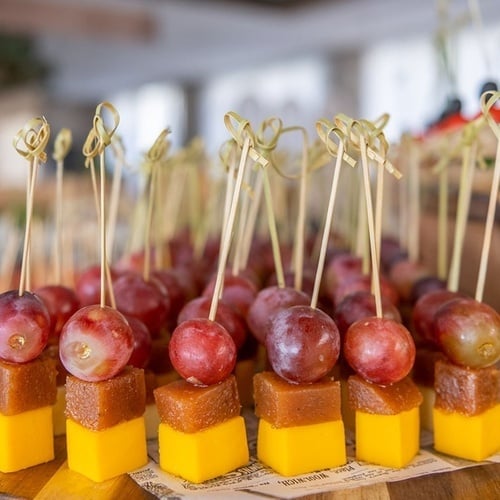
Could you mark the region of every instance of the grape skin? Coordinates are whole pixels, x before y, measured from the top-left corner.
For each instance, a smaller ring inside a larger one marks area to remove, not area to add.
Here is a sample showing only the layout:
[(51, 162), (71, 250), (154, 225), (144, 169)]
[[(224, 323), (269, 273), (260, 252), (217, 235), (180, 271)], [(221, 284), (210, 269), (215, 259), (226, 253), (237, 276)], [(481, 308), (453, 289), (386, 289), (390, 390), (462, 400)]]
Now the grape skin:
[(59, 353), (62, 364), (69, 373), (83, 380), (94, 382), (109, 379), (118, 374), (127, 364), (133, 351), (133, 334), (130, 326), (124, 315), (110, 306), (89, 305), (80, 309), (66, 322), (61, 333), (59, 343)]
[(343, 346), (343, 353), (350, 366), (361, 376), (366, 380), (381, 385), (389, 385), (401, 380), (409, 374), (413, 366), (416, 352), (415, 345), (409, 331), (399, 322), (386, 318), (371, 317), (357, 321), (350, 326), (346, 333)]
[(208, 386), (222, 381), (230, 375), (236, 364), (237, 351), (233, 340), (225, 328), (217, 322), (202, 318), (187, 320), (178, 325), (172, 334), (168, 348), (170, 359), (173, 367), (186, 381), (196, 385)]
[(0, 294), (0, 358), (6, 361), (22, 363), (35, 359), (43, 350), (47, 344), (50, 331), (50, 318), (48, 310), (42, 300), (34, 294), (26, 291), (20, 296), (18, 290), (11, 290)]
[(451, 300), (440, 307), (435, 314), (435, 335), (438, 343), (444, 353), (453, 363), (472, 368), (479, 368), (491, 366), (500, 360), (500, 315), (492, 308), (486, 304), (473, 299), (464, 297)]
[(310, 297), (305, 293), (290, 287), (286, 287), (270, 286), (259, 291), (248, 311), (246, 320), (249, 328), (252, 333), (261, 344), (265, 344), (266, 335), (270, 329), (273, 316), (279, 311), (287, 307), (295, 305), (306, 305), (310, 303)]
[(299, 305), (283, 309), (274, 315), (270, 329), (266, 337), (266, 345), (269, 361), (274, 371), (283, 378), (292, 383), (311, 383), (319, 380), (331, 371), (338, 359), (340, 351), (340, 337), (338, 329), (332, 318), (322, 311), (308, 306)]

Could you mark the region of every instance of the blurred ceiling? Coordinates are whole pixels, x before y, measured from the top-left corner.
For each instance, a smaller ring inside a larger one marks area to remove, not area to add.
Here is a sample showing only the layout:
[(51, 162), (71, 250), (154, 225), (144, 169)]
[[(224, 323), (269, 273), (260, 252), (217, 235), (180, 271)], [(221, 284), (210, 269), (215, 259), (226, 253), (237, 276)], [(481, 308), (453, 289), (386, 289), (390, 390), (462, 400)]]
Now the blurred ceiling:
[[(95, 100), (115, 89), (133, 87), (153, 80), (194, 83), (221, 73), (260, 63), (268, 63), (297, 56), (315, 54), (329, 54), (356, 49), (386, 38), (420, 35), (433, 36), (438, 28), (438, 0), (166, 0), (0, 0), (0, 33), (29, 35), (34, 38), (37, 55), (52, 68), (49, 90), (63, 99)], [(500, 0), (478, 0), (484, 24), (500, 21)], [(448, 0), (452, 19), (466, 12), (468, 0)]]

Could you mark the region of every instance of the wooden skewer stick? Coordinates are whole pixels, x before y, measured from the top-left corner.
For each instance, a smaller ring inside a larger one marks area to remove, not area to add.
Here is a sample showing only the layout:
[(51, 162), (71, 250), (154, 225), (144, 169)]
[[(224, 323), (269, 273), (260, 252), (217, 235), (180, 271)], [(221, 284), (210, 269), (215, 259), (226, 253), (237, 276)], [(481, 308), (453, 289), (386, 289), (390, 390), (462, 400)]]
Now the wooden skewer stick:
[(61, 283), (62, 277), (63, 234), (63, 182), (64, 160), (71, 148), (72, 142), (72, 135), (69, 129), (63, 127), (55, 138), (53, 158), (56, 162), (56, 189), (55, 212), (55, 219), (56, 223), (55, 232), (54, 259), (54, 265), (55, 281), (57, 284)]
[(328, 242), (330, 237), (332, 223), (333, 213), (341, 168), (344, 156), (344, 136), (340, 129), (334, 127), (329, 130), (327, 134), (323, 134), (323, 122), (317, 122), (317, 129), (321, 139), (325, 138), (325, 143), (330, 152), (331, 142), (330, 136), (333, 132), (339, 139), (339, 144), (336, 150), (336, 159), (327, 209), (320, 250), (316, 272), (310, 306), (316, 309), (319, 296), (319, 292), (323, 273), (326, 256)]
[(145, 163), (145, 169), (149, 175), (149, 195), (147, 201), (147, 211), (145, 227), (144, 244), (145, 257), (144, 262), (143, 275), (144, 281), (149, 281), (151, 270), (151, 232), (156, 195), (156, 191), (158, 184), (158, 170), (161, 162), (165, 157), (168, 151), (169, 144), (166, 138), (170, 131), (164, 128), (160, 133), (154, 143), (146, 154)]
[[(362, 125), (359, 131), (359, 138), (356, 142), (360, 149), (363, 180), (364, 193), (366, 201), (367, 223), (368, 227), (371, 263), (372, 281), (372, 292), (375, 298), (376, 316), (380, 318), (383, 316), (381, 296), (379, 270), (376, 264), (378, 253), (375, 231), (374, 217), (370, 181), (367, 148), (368, 150), (367, 141)], [(353, 122), (350, 137), (353, 131), (360, 128), (359, 123)]]
[(491, 242), (498, 192), (500, 177), (500, 127), (491, 116), (489, 111), (500, 98), (500, 92), (486, 92), (481, 97), (481, 104), (483, 112), (486, 117), (488, 125), (490, 126), (497, 139), (497, 146), (493, 176), (490, 192), (481, 256), (475, 295), (476, 301), (482, 301), (486, 277), (488, 259)]
[(437, 275), (439, 279), (444, 280), (448, 273), (448, 202), (449, 198), (448, 181), (448, 169), (444, 168), (439, 174), (438, 214), (437, 257)]
[[(248, 158), (249, 157), (263, 165), (267, 165), (268, 161), (256, 151), (253, 145), (253, 135), (248, 121), (243, 119), (234, 112), (229, 112), (225, 115), (224, 120), (226, 127), (241, 148), (241, 154), (234, 188), (232, 194), (228, 213), (224, 225), (222, 233), (223, 237), (221, 243), (217, 272), (209, 315), (209, 320), (214, 321), (223, 285), (224, 275), (230, 248), (231, 238), (235, 220), (237, 207)], [(237, 121), (238, 127), (234, 128), (233, 120)]]
[(107, 249), (108, 255), (112, 256), (114, 245), (118, 216), (120, 195), (121, 189), (121, 184), (123, 169), (126, 163), (125, 158), (125, 150), (122, 141), (118, 136), (114, 135), (111, 145), (115, 154), (115, 160), (109, 205), (109, 209), (107, 227)]
[(471, 195), (473, 174), (474, 174), (477, 152), (477, 129), (474, 123), (465, 126), (463, 133), (463, 157), (456, 216), (454, 241), (452, 257), (448, 279), (447, 288), (452, 291), (457, 291), (459, 287), (461, 259), (462, 260), (463, 247), (469, 211)]
[(31, 232), (34, 192), (38, 167), (40, 162), (44, 163), (46, 160), (45, 148), (48, 142), (50, 135), (50, 127), (44, 116), (30, 120), (16, 135), (13, 141), (13, 145), (17, 152), (29, 162), (27, 181), (26, 212), (26, 219), (20, 279), (19, 284), (19, 296), (23, 295), (24, 291), (30, 290), (29, 263)]
[[(100, 280), (100, 304), (103, 308), (106, 304), (106, 288), (108, 290), (112, 307), (116, 307), (113, 291), (112, 282), (107, 256), (106, 235), (105, 202), (105, 177), (106, 173), (105, 160), (105, 148), (111, 144), (112, 137), (119, 124), (119, 115), (113, 105), (106, 101), (101, 103), (97, 106), (93, 121), (93, 125), (88, 135), (83, 147), (83, 153), (86, 158), (86, 165), (94, 166), (94, 157), (99, 156), (100, 166), (100, 188), (99, 193), (95, 192), (98, 202), (97, 212), (98, 216), (100, 239), (100, 263), (101, 267)], [(113, 123), (111, 128), (107, 128), (101, 115), (103, 108), (111, 112)]]

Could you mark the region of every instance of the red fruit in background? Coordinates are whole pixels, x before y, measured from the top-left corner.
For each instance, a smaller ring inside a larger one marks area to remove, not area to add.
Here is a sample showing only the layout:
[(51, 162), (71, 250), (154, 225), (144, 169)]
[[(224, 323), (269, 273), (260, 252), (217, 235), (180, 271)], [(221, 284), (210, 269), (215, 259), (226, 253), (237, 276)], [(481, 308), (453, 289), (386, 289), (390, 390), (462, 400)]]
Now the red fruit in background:
[(402, 249), (398, 240), (390, 236), (386, 236), (381, 239), (380, 258), (381, 270), (388, 273), (393, 264), (400, 260), (409, 258), (406, 250)]
[(120, 372), (127, 364), (133, 351), (133, 334), (130, 326), (125, 316), (115, 309), (108, 306), (90, 305), (80, 309), (66, 322), (61, 333), (59, 343), (59, 353), (62, 364), (69, 373), (83, 380), (95, 382), (111, 378)]
[[(238, 351), (243, 344), (247, 336), (246, 325), (244, 319), (233, 308), (226, 304), (223, 300), (219, 300), (216, 313), (215, 320), (225, 328), (232, 338)], [(212, 300), (208, 297), (199, 297), (186, 303), (178, 316), (178, 325), (188, 320), (192, 319), (201, 318), (208, 319)]]
[(323, 279), (325, 292), (329, 297), (333, 299), (336, 290), (339, 285), (345, 281), (353, 277), (361, 276), (363, 272), (362, 259), (359, 257), (346, 252), (347, 253), (340, 253), (333, 256), (326, 266)]
[(152, 352), (152, 338), (149, 330), (143, 322), (136, 318), (131, 316), (125, 316), (131, 328), (133, 337), (133, 347), (131, 355), (128, 361), (128, 364), (138, 368), (145, 368), (150, 360)]
[(176, 371), (187, 381), (195, 385), (211, 385), (222, 381), (230, 375), (236, 365), (236, 347), (231, 337), (225, 328), (217, 322), (199, 318), (185, 321), (179, 325), (172, 334), (168, 348), (171, 362)]
[(355, 371), (366, 380), (377, 384), (388, 385), (400, 381), (409, 374), (414, 362), (416, 351), (414, 342), (409, 331), (399, 322), (386, 318), (371, 317), (357, 321), (350, 326), (345, 335), (343, 346), (344, 357), (351, 367)]
[(156, 270), (152, 271), (151, 275), (162, 283), (166, 289), (169, 297), (170, 304), (167, 322), (170, 329), (176, 328), (178, 314), (186, 302), (186, 296), (185, 291), (180, 282), (179, 276), (170, 269), (166, 269), (164, 270)]
[(412, 313), (412, 323), (415, 334), (423, 340), (433, 345), (437, 345), (437, 340), (434, 331), (434, 320), (436, 312), (442, 305), (449, 301), (458, 298), (461, 294), (445, 289), (443, 290), (435, 290), (423, 295), (414, 305)]
[[(348, 295), (361, 291), (366, 291), (371, 292), (372, 288), (372, 277), (369, 275), (358, 275), (347, 278), (339, 284), (334, 293), (333, 300), (334, 305), (338, 304)], [(399, 294), (396, 288), (387, 278), (380, 276), (380, 287), (381, 295), (385, 297), (395, 305), (399, 305)]]
[(395, 287), (402, 300), (406, 301), (410, 300), (413, 287), (416, 282), (421, 279), (429, 276), (429, 271), (421, 264), (405, 259), (400, 259), (391, 266), (388, 275), (390, 281)]
[[(301, 290), (310, 297), (312, 294), (314, 289), (315, 275), (315, 270), (308, 267), (304, 267), (302, 274), (302, 281)], [(286, 270), (284, 274), (285, 287), (295, 288), (295, 275), (296, 273), (292, 270)], [(267, 287), (273, 286), (277, 285), (277, 277), (274, 272), (268, 279), (266, 283)]]
[(80, 302), (74, 290), (68, 287), (60, 285), (46, 285), (35, 290), (34, 292), (44, 303), (47, 308), (50, 318), (51, 325), (50, 338), (56, 342), (65, 323), (80, 307)]
[(285, 308), (297, 305), (309, 305), (311, 298), (305, 293), (297, 290), (288, 286), (284, 287), (270, 286), (259, 291), (256, 296), (248, 311), (246, 319), (249, 329), (255, 337), (261, 344), (265, 344), (265, 340), (271, 326), (272, 319), (277, 312)]
[(439, 290), (446, 290), (447, 286), (445, 281), (435, 276), (425, 276), (416, 281), (413, 285), (410, 296), (410, 303), (415, 304), (423, 296), (428, 293)]
[[(333, 317), (339, 329), (340, 334), (343, 337), (348, 328), (354, 323), (359, 320), (376, 315), (376, 309), (375, 298), (373, 294), (367, 291), (361, 291), (349, 295), (342, 300), (335, 309)], [(382, 297), (382, 307), (383, 317), (389, 318), (397, 322), (401, 322), (401, 315), (397, 307), (389, 300), (385, 297)]]
[[(249, 308), (256, 296), (258, 291), (254, 283), (245, 277), (238, 275), (234, 275), (229, 272), (225, 273), (223, 285), (222, 298), (224, 302), (232, 307), (245, 318)], [(216, 277), (214, 275), (210, 280), (205, 287), (202, 293), (203, 296), (212, 298), (216, 281)]]
[(126, 315), (135, 317), (142, 321), (147, 327), (153, 337), (158, 336), (163, 328), (166, 328), (170, 305), (168, 293), (166, 289), (159, 281), (154, 278), (147, 282), (139, 274), (133, 273), (126, 273), (116, 279), (113, 283), (113, 287), (117, 309)]
[(319, 309), (301, 305), (282, 309), (273, 316), (271, 327), (266, 337), (266, 346), (269, 361), (273, 369), (278, 375), (292, 383), (311, 383), (317, 381), (329, 373), (337, 361), (340, 351), (340, 336), (336, 325), (332, 318)]
[(20, 296), (18, 290), (11, 290), (0, 294), (0, 359), (16, 363), (23, 363), (33, 360), (41, 353), (47, 344), (50, 331), (50, 317), (46, 307), (40, 298), (30, 292), (25, 292)]
[(465, 297), (451, 300), (441, 306), (435, 314), (434, 334), (439, 345), (444, 353), (453, 363), (472, 368), (479, 368), (491, 366), (500, 360), (500, 315), (488, 305), (470, 298)]
[[(82, 307), (88, 305), (99, 304), (100, 302), (101, 286), (101, 269), (100, 265), (94, 265), (87, 268), (78, 274), (75, 283), (75, 292)], [(110, 269), (111, 278), (113, 280), (117, 278), (119, 274), (116, 270)], [(107, 301), (110, 299), (107, 296)]]

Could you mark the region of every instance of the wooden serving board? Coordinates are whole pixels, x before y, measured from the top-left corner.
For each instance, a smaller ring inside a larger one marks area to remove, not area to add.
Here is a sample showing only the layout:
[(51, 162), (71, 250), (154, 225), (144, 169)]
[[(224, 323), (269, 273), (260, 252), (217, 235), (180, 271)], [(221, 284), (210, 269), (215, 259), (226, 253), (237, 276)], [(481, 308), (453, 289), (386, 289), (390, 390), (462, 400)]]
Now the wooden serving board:
[[(30, 468), (16, 473), (0, 474), (0, 499), (75, 500), (151, 500), (157, 498), (140, 487), (126, 474), (101, 483), (95, 483), (81, 475), (68, 469), (66, 459), (66, 445), (64, 436), (55, 437), (55, 459), (51, 462)], [(386, 483), (379, 483), (365, 487), (340, 491), (310, 495), (301, 498), (311, 500), (430, 500), (438, 499), (463, 500), (477, 499), (486, 500), (500, 499), (500, 464), (490, 464), (458, 470), (453, 472), (428, 475), (409, 480)], [(216, 499), (217, 493), (204, 497)], [(249, 499), (259, 497), (250, 494)]]

